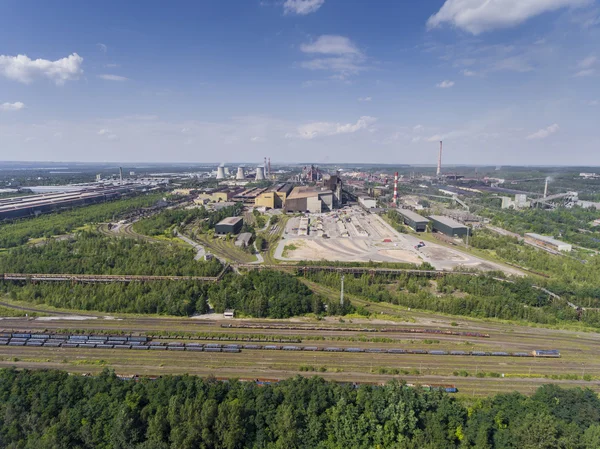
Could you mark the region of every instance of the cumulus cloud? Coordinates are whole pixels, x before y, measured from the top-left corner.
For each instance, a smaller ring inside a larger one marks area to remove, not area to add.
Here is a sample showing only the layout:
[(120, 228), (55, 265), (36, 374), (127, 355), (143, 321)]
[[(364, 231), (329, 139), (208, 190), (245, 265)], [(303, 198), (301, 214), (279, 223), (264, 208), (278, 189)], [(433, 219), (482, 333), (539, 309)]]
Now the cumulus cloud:
[(556, 133), (559, 129), (559, 125), (555, 123), (545, 128), (539, 130), (531, 134), (526, 137), (528, 140), (532, 140), (541, 139), (545, 138), (552, 134)]
[(368, 96), (366, 97), (362, 97), (358, 98), (358, 101), (363, 102), (370, 102), (372, 101), (372, 97)]
[(305, 53), (316, 57), (312, 59), (301, 63), (301, 67), (311, 70), (327, 70), (336, 72), (337, 78), (344, 79), (348, 76), (359, 72), (367, 68), (363, 65), (366, 58), (357, 46), (347, 37), (335, 35), (322, 35), (312, 42), (300, 45), (300, 50)]
[(46, 78), (51, 80), (58, 85), (63, 85), (66, 81), (78, 79), (83, 72), (82, 68), (83, 58), (76, 53), (67, 57), (53, 61), (42, 59), (31, 60), (27, 55), (10, 56), (4, 55), (0, 55), (0, 75), (12, 80), (28, 84), (39, 78)]
[(445, 23), (449, 23), (456, 27), (476, 35), (496, 29), (513, 27), (522, 23), (533, 17), (552, 11), (568, 7), (577, 7), (589, 4), (591, 0), (496, 0), (492, 1), (472, 0), (446, 0), (440, 10), (428, 19), (427, 24), (429, 29), (435, 28)]
[(449, 88), (455, 85), (454, 81), (446, 80), (445, 80), (441, 82), (437, 84), (436, 83), (436, 87), (441, 88)]
[(22, 109), (25, 108), (25, 104), (21, 102), (10, 103), (6, 102), (1, 104), (0, 105), (0, 111), (17, 111)]
[(311, 139), (322, 136), (329, 136), (353, 133), (364, 129), (368, 129), (377, 119), (369, 116), (363, 116), (358, 119), (356, 123), (352, 123), (344, 124), (328, 122), (314, 122), (299, 126), (296, 134), (287, 134), (286, 137), (298, 137), (304, 139)]
[(283, 5), (285, 14), (289, 14), (306, 15), (315, 12), (324, 4), (325, 0), (286, 0)]
[(102, 74), (97, 76), (100, 78), (104, 80), (113, 81), (126, 81), (129, 79), (126, 77), (117, 75), (109, 74)]

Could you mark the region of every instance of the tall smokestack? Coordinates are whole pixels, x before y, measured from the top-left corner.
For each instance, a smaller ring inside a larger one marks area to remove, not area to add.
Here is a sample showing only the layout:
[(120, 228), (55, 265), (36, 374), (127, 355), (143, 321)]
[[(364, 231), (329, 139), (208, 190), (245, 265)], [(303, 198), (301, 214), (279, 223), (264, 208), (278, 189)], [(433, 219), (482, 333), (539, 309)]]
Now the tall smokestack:
[(271, 175), (271, 161), (269, 156), (268, 161), (268, 168), (267, 173), (268, 171), (268, 176), (270, 179)]
[(119, 172), (120, 184), (123, 184), (123, 174), (122, 167), (119, 167)]
[(436, 173), (439, 178), (441, 175), (442, 157), (442, 150), (443, 152), (442, 145), (442, 141), (440, 141), (439, 153), (438, 158), (437, 172)]
[(546, 178), (545, 181), (545, 185), (543, 197), (545, 198), (547, 197), (548, 187), (548, 178)]
[(395, 172), (394, 183), (394, 190), (393, 199), (394, 205), (398, 205), (397, 189), (398, 183), (398, 172)]

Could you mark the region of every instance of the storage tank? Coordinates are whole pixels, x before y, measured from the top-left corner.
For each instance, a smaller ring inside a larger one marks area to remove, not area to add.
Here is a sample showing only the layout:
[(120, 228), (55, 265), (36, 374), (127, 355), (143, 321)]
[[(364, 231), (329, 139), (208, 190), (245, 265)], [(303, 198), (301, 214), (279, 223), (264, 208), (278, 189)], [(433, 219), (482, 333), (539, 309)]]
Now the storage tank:
[(256, 178), (254, 178), (258, 181), (259, 180), (264, 180), (265, 178), (264, 172), (264, 168), (263, 166), (259, 166), (256, 170)]
[(242, 167), (238, 167), (236, 177), (237, 180), (244, 180), (245, 178), (244, 168)]
[(224, 179), (225, 177), (225, 171), (223, 166), (219, 166), (217, 170), (217, 174), (216, 179)]

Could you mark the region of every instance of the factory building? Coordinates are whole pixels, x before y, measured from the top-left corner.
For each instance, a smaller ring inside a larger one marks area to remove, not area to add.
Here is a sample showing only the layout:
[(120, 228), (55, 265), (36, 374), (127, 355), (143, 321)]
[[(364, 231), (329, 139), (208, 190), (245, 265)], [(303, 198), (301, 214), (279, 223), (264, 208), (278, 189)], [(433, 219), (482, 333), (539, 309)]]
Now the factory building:
[(252, 233), (246, 232), (240, 234), (239, 235), (235, 242), (235, 246), (240, 247), (247, 247), (249, 246), (252, 239)]
[(403, 219), (403, 223), (408, 226), (412, 228), (416, 232), (426, 232), (429, 220), (415, 212), (408, 209), (397, 209), (398, 213), (400, 214)]
[(501, 208), (504, 209), (515, 209), (528, 208), (531, 206), (531, 202), (527, 201), (527, 197), (526, 194), (516, 194), (513, 201), (510, 197), (504, 196), (500, 197), (502, 201)]
[(442, 216), (437, 215), (433, 215), (428, 217), (432, 224), (432, 230), (435, 232), (439, 232), (451, 237), (463, 237), (469, 235), (469, 228), (461, 223), (450, 218)]
[(328, 190), (331, 190), (333, 194), (333, 206), (337, 208), (341, 207), (343, 202), (342, 193), (343, 182), (339, 175), (340, 174), (330, 175), (332, 174), (323, 175), (323, 187)]
[(255, 199), (255, 207), (262, 207), (274, 209), (280, 209), (284, 207), (286, 200), (288, 196), (291, 192), (293, 188), (293, 184), (279, 184), (265, 191), (258, 195)]
[(268, 188), (258, 187), (252, 187), (248, 189), (242, 189), (233, 199), (234, 201), (241, 202), (249, 206), (255, 205), (256, 198), (268, 190)]
[(224, 202), (230, 201), (237, 195), (244, 190), (240, 188), (236, 189), (232, 189), (225, 187), (222, 187), (214, 189), (208, 189), (198, 194), (198, 195), (194, 201), (197, 204)]
[(359, 204), (365, 208), (365, 209), (369, 209), (376, 208), (377, 206), (377, 200), (368, 196), (359, 196), (358, 199)]
[(216, 224), (215, 229), (215, 233), (218, 235), (235, 234), (239, 233), (243, 225), (243, 217), (228, 217)]
[(105, 187), (89, 189), (81, 189), (74, 191), (23, 196), (19, 197), (0, 199), (0, 220), (20, 218), (30, 216), (36, 216), (43, 213), (47, 213), (61, 209), (87, 205), (120, 198), (124, 195), (133, 194), (142, 189), (140, 186), (124, 186), (122, 187)]
[(572, 251), (572, 245), (555, 239), (551, 237), (547, 236), (540, 235), (535, 233), (525, 233), (525, 240), (535, 245), (540, 246), (556, 251), (561, 251), (568, 252)]
[(299, 186), (294, 188), (287, 198), (284, 207), (285, 212), (303, 212), (320, 213), (324, 211), (328, 211), (333, 209), (333, 192), (330, 190), (320, 189), (315, 187)]

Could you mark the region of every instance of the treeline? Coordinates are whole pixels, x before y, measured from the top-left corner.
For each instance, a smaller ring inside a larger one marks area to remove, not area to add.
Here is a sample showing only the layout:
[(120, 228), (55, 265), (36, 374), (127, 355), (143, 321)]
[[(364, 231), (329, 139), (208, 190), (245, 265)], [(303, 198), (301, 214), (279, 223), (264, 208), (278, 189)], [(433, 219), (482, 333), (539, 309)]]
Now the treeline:
[(0, 291), (16, 300), (48, 305), (60, 308), (118, 313), (164, 314), (180, 316), (208, 313), (210, 304), (216, 312), (222, 313), (227, 309), (235, 309), (238, 313), (259, 318), (286, 318), (312, 313), (317, 314), (342, 315), (355, 311), (350, 301), (346, 300), (343, 308), (338, 301), (326, 301), (319, 295), (313, 292), (296, 278), (288, 274), (275, 271), (257, 271), (242, 275), (228, 274), (217, 283), (208, 282), (204, 283), (185, 281), (162, 281), (119, 283), (87, 283), (75, 284), (54, 282), (22, 283), (5, 282), (0, 284)]
[(38, 245), (21, 246), (0, 254), (0, 272), (35, 273), (107, 274), (122, 275), (166, 275), (189, 276), (216, 276), (223, 269), (216, 259), (209, 261), (194, 261), (195, 252), (191, 249), (169, 244), (161, 245), (134, 239), (112, 238), (89, 232), (78, 232), (76, 238), (62, 240), (50, 239)]
[(25, 218), (9, 222), (0, 222), (0, 248), (10, 248), (25, 244), (32, 238), (47, 237), (70, 233), (75, 229), (89, 223), (96, 223), (116, 219), (138, 209), (152, 206), (162, 197), (161, 193), (156, 193), (97, 204), (79, 207), (61, 212), (59, 211), (33, 218)]
[(208, 313), (207, 296), (207, 289), (205, 285), (197, 282), (185, 281), (152, 281), (154, 282), (104, 283), (79, 283), (73, 284), (65, 282), (16, 283), (7, 282), (0, 284), (0, 291), (12, 299), (37, 304), (44, 304), (55, 307), (83, 311), (95, 311), (113, 313), (155, 314), (181, 316)]
[(277, 271), (263, 270), (265, 271), (251, 271), (244, 275), (240, 276), (231, 275), (219, 283), (210, 287), (208, 296), (210, 303), (217, 312), (222, 312), (226, 309), (235, 309), (253, 317), (285, 318), (302, 315), (309, 313), (336, 315), (342, 315), (350, 313), (354, 310), (349, 301), (345, 301), (344, 307), (340, 306), (339, 301), (324, 301), (322, 297), (311, 290), (294, 276)]
[(0, 444), (7, 448), (63, 449), (67, 448), (162, 449), (305, 449), (535, 449), (540, 448), (597, 449), (600, 445), (600, 400), (590, 389), (564, 389), (550, 385), (540, 387), (530, 398), (518, 393), (496, 395), (476, 402), (470, 407), (440, 391), (424, 391), (393, 381), (382, 387), (363, 385), (357, 388), (325, 381), (321, 378), (295, 378), (264, 387), (235, 381), (225, 382), (191, 376), (167, 376), (154, 380), (129, 381), (120, 379), (108, 371), (93, 377), (72, 375), (59, 371), (38, 371), (3, 369), (0, 373)]
[(243, 208), (241, 202), (234, 205), (225, 207), (215, 211), (209, 211), (203, 206), (191, 209), (174, 209), (166, 210), (149, 218), (144, 219), (139, 221), (134, 224), (134, 230), (139, 233), (146, 235), (153, 236), (160, 235), (172, 230), (175, 227), (184, 227), (192, 223), (196, 225), (204, 232), (214, 228), (218, 222), (227, 217), (240, 215)]
[[(391, 303), (407, 307), (461, 316), (527, 321), (535, 323), (555, 325), (565, 322), (580, 322), (593, 327), (600, 327), (600, 312), (593, 310), (586, 310), (581, 315), (564, 300), (554, 300), (541, 291), (533, 288), (531, 279), (515, 279), (513, 284), (493, 279), (492, 275), (484, 276), (447, 275), (436, 280), (434, 284), (427, 278), (404, 274), (398, 276), (372, 275), (365, 275), (358, 277), (346, 276), (344, 284), (345, 291), (371, 301)], [(341, 281), (339, 273), (328, 273), (321, 272), (305, 274), (312, 281), (338, 289)]]

